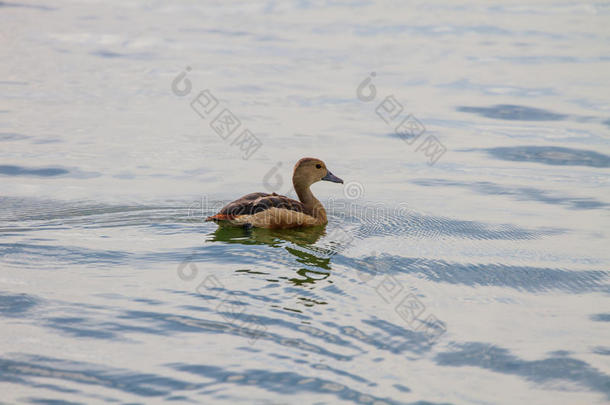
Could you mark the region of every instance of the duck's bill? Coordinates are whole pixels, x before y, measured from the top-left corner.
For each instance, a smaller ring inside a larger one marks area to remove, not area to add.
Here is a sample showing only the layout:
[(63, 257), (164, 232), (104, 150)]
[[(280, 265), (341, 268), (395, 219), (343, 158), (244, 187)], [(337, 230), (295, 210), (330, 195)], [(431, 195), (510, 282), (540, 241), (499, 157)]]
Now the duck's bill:
[(327, 171), (327, 174), (321, 180), (329, 181), (332, 182), (339, 183), (343, 184), (343, 180), (334, 175), (329, 171)]

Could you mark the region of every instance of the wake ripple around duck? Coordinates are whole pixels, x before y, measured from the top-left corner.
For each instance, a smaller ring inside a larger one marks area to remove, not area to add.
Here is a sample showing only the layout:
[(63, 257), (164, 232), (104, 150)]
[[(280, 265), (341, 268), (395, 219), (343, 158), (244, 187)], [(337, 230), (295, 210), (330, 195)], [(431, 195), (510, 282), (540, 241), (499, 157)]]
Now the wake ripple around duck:
[(425, 214), (416, 211), (403, 204), (393, 207), (352, 204), (345, 209), (332, 212), (333, 220), (330, 225), (346, 226), (355, 232), (355, 237), (362, 239), (378, 236), (403, 236), (413, 238), (440, 239), (447, 238), (455, 238), (479, 240), (513, 240), (534, 239), (542, 236), (560, 233), (564, 230), (557, 228), (533, 229), (526, 229), (510, 224), (492, 224), (474, 221), (463, 220)]

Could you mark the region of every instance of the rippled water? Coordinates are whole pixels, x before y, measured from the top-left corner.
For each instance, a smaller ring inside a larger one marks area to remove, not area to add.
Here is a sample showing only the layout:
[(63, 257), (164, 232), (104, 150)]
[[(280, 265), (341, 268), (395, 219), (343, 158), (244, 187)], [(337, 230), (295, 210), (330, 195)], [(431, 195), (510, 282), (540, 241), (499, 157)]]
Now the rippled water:
[[(490, 5), (486, 2), (319, 2), (215, 3), (149, 1), (17, 2), (0, 2), (0, 286), (0, 402), (46, 404), (107, 403), (193, 403), (512, 404), (605, 403), (610, 400), (609, 264), (610, 84), (608, 4), (588, 2), (527, 2)], [(202, 220), (228, 201), (255, 190), (292, 195), (289, 171), (300, 156), (319, 156), (346, 184), (316, 184), (312, 190), (330, 211), (327, 228), (280, 231), (221, 228)], [(242, 125), (232, 135), (214, 132), (215, 115), (226, 107)], [(254, 152), (236, 137), (246, 128), (261, 142)]]

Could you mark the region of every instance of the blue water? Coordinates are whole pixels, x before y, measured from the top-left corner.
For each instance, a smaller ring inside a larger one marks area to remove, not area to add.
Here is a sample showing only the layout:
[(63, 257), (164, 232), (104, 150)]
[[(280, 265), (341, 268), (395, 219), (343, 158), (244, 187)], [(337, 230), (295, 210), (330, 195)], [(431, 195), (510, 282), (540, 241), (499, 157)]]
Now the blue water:
[[(610, 248), (610, 100), (610, 6), (594, 2), (464, 2), (197, 2), (193, 1), (53, 2), (0, 2), (0, 353), (0, 403), (63, 404), (239, 403), (256, 404), (589, 404), (610, 402)], [(330, 223), (324, 228), (284, 230), (221, 228), (202, 219), (249, 191), (277, 192), (295, 197), (290, 180), (292, 165), (303, 156), (320, 157), (345, 184), (319, 183), (312, 190), (327, 208)]]

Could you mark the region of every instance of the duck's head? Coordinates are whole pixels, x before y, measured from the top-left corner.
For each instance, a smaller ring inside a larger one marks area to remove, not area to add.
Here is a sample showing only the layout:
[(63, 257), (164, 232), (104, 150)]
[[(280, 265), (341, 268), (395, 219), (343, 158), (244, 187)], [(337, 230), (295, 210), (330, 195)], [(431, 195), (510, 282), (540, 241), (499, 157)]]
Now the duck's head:
[(327, 168), (325, 164), (322, 160), (314, 158), (301, 158), (296, 164), (294, 168), (293, 179), (293, 183), (296, 187), (297, 185), (304, 186), (308, 186), (321, 180), (329, 181), (337, 183), (343, 183), (343, 180), (332, 174)]

